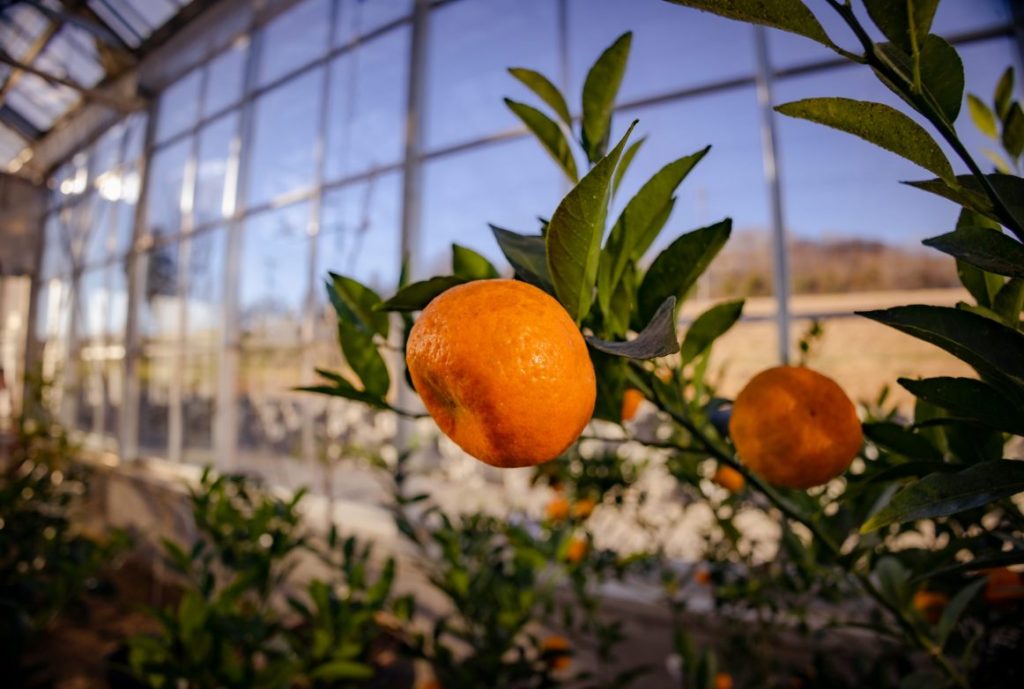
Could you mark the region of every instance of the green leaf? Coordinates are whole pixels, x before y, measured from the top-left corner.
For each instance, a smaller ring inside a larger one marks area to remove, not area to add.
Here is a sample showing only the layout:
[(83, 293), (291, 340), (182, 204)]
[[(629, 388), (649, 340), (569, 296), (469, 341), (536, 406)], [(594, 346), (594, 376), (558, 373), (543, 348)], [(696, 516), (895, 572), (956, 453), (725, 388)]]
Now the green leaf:
[[(956, 260), (957, 273), (961, 282), (981, 306), (991, 307), (993, 301), (1004, 281), (1000, 276), (988, 273), (961, 260)], [(957, 221), (957, 229), (968, 227), (983, 227), (1002, 232), (999, 224), (983, 215), (967, 208), (962, 208)]]
[(1010, 107), (1004, 121), (1002, 139), (1003, 145), (1006, 150), (1014, 160), (1020, 157), (1024, 149), (1024, 112), (1019, 103), (1014, 102)]
[(575, 183), (578, 179), (577, 167), (571, 149), (563, 131), (559, 125), (542, 112), (528, 105), (506, 98), (505, 103), (520, 119), (534, 135), (558, 164), (571, 182)]
[(992, 162), (995, 167), (996, 172), (1007, 174), (1011, 174), (1011, 167), (1001, 155), (992, 149), (982, 149), (982, 154)]
[(1014, 69), (1013, 66), (1006, 68), (997, 84), (994, 93), (994, 101), (996, 108), (996, 113), (1001, 120), (1004, 120), (1009, 112), (1012, 100), (1014, 81)]
[(979, 98), (972, 94), (968, 94), (967, 98), (969, 111), (973, 122), (978, 129), (987, 136), (994, 139), (998, 139), (998, 131), (996, 117), (989, 107)]
[(656, 257), (643, 279), (638, 292), (638, 316), (641, 321), (649, 320), (660, 304), (671, 295), (681, 300), (696, 280), (704, 271), (724, 245), (731, 233), (732, 219), (726, 219), (711, 226), (681, 235)]
[(1024, 245), (999, 231), (984, 227), (962, 227), (952, 232), (924, 240), (923, 244), (955, 257), (969, 264), (988, 272), (1011, 277), (1024, 277)]
[(1018, 277), (1007, 281), (997, 293), (993, 303), (993, 309), (1010, 328), (1019, 328), (1021, 313), (1024, 308), (1024, 279)]
[(928, 476), (908, 486), (893, 496), (889, 504), (873, 516), (861, 526), (860, 533), (868, 533), (890, 524), (943, 517), (985, 505), (993, 501), (1024, 491), (1024, 462), (1004, 459), (977, 464), (957, 473), (939, 473)]
[(826, 125), (854, 135), (901, 156), (931, 171), (948, 182), (954, 181), (953, 169), (937, 144), (923, 128), (904, 114), (885, 104), (842, 98), (812, 98), (776, 106), (776, 110), (784, 115), (804, 119)]
[[(607, 307), (602, 306), (602, 316), (604, 328), (602, 332), (611, 337), (623, 337), (629, 329), (631, 323), (637, 285), (637, 271), (634, 263), (629, 262), (620, 280), (611, 296)], [(599, 288), (600, 286), (600, 272), (599, 274)]]
[(362, 383), (365, 392), (371, 395), (381, 397), (387, 394), (390, 384), (390, 377), (385, 363), (377, 348), (373, 334), (365, 331), (348, 321), (338, 319), (338, 335), (340, 344), (347, 363)]
[(452, 263), (454, 275), (465, 280), (473, 280), (494, 279), (499, 277), (498, 271), (485, 257), (469, 248), (456, 244), (452, 245), (453, 254)]
[(920, 59), (920, 74), (922, 86), (934, 99), (950, 123), (955, 122), (961, 109), (964, 89), (964, 70), (961, 58), (953, 46), (939, 36), (931, 34), (925, 37), (921, 46)]
[(830, 47), (834, 45), (812, 12), (799, 0), (668, 0), (671, 2), (709, 12), (728, 18), (770, 27), (804, 36)]
[(628, 262), (639, 260), (654, 241), (667, 219), (664, 210), (673, 204), (673, 194), (689, 173), (711, 148), (709, 146), (693, 154), (683, 157), (663, 167), (630, 199), (613, 226), (600, 258), (598, 278), (598, 288), (603, 310), (607, 310), (608, 299), (617, 285)]
[[(998, 223), (1002, 224), (1000, 218), (994, 213), (993, 208), (980, 182), (972, 175), (963, 175), (956, 178), (957, 185), (954, 189), (940, 179), (904, 183), (946, 198), (980, 213)], [(995, 173), (985, 176), (1007, 207), (1014, 224), (1009, 228), (1024, 242), (1024, 179), (1011, 175)]]
[(646, 135), (632, 143), (625, 151), (613, 177), (612, 188), (612, 195), (616, 195), (622, 179), (640, 148), (646, 140)]
[(973, 367), (985, 379), (1018, 404), (1024, 396), (1024, 334), (984, 317), (961, 309), (933, 306), (913, 305), (860, 313), (866, 317), (902, 331), (944, 349)]
[(654, 359), (679, 352), (679, 346), (675, 328), (675, 297), (670, 296), (660, 306), (647, 326), (632, 340), (625, 342), (609, 342), (588, 335), (586, 339), (590, 346), (607, 354), (641, 360)]
[(592, 302), (609, 199), (611, 177), (627, 140), (635, 125), (635, 120), (616, 147), (596, 164), (562, 200), (551, 217), (545, 239), (547, 268), (558, 299), (578, 324), (586, 314)]
[(924, 436), (916, 434), (912, 430), (890, 422), (876, 422), (863, 424), (864, 435), (877, 445), (910, 459), (939, 462), (943, 459), (941, 452), (932, 445)]
[(687, 331), (682, 345), (681, 356), (683, 363), (687, 363), (703, 353), (721, 336), (730, 329), (741, 316), (745, 301), (741, 299), (721, 303), (710, 308), (696, 318)]
[(910, 601), (911, 593), (909, 582), (910, 578), (910, 572), (895, 556), (887, 555), (880, 558), (874, 568), (872, 574), (875, 579), (882, 594), (888, 602), (899, 608), (905, 608)]
[(374, 671), (371, 666), (353, 661), (347, 660), (333, 660), (314, 669), (309, 675), (313, 679), (335, 680), (348, 679), (370, 679), (374, 677)]
[(509, 68), (509, 73), (525, 85), (551, 107), (565, 125), (571, 130), (572, 120), (566, 101), (558, 88), (543, 75), (538, 72), (524, 68)]
[(986, 584), (986, 577), (980, 577), (959, 591), (950, 601), (943, 611), (936, 630), (936, 635), (940, 648), (944, 646), (957, 623), (971, 601)]
[(547, 269), (546, 258), (545, 237), (541, 235), (522, 235), (493, 225), (489, 225), (500, 248), (514, 270), (517, 277), (552, 294), (554, 290)]
[(339, 317), (351, 321), (365, 331), (374, 332), (386, 338), (389, 331), (389, 320), (387, 314), (375, 311), (375, 307), (380, 303), (381, 299), (375, 291), (351, 278), (330, 272), (330, 280), (326, 284), (329, 297)]
[(603, 157), (610, 131), (612, 108), (624, 74), (631, 46), (632, 32), (626, 32), (604, 51), (588, 72), (582, 92), (582, 141), (590, 162), (595, 163)]
[(921, 45), (928, 34), (939, 0), (916, 0), (912, 2), (897, 0), (865, 0), (864, 4), (872, 20), (889, 40), (891, 40), (908, 54), (912, 54), (913, 44)]
[(1024, 418), (1002, 394), (983, 381), (968, 378), (948, 377), (937, 377), (928, 379), (916, 380), (904, 378), (898, 379), (898, 383), (916, 397), (950, 412), (960, 418), (976, 421), (995, 429), (1018, 434), (1024, 434)]
[(348, 399), (360, 402), (379, 409), (391, 409), (381, 396), (372, 395), (356, 388), (349, 382), (340, 376), (317, 368), (319, 374), (332, 379), (333, 385), (317, 385), (298, 387), (294, 390)]
[(465, 278), (454, 276), (436, 276), (424, 281), (413, 283), (402, 288), (391, 298), (380, 304), (377, 308), (384, 311), (390, 311), (409, 312), (422, 310), (436, 297), (450, 288), (467, 282)]

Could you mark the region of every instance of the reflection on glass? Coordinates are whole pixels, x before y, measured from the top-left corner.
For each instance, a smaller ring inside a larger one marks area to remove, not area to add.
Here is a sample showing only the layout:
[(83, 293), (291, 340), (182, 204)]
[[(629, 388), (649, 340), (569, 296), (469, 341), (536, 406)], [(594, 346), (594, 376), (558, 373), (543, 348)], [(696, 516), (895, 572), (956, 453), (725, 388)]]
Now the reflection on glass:
[(451, 244), (456, 242), (483, 254), (498, 266), (506, 265), (487, 223), (528, 234), (539, 233), (538, 217), (549, 217), (565, 189), (557, 166), (534, 140), (523, 138), (429, 161), (424, 167), (423, 208), (417, 278), (436, 274), (450, 268)]
[(172, 381), (180, 376), (175, 357), (149, 348), (145, 348), (137, 363), (137, 373), (139, 381), (138, 435), (137, 439), (140, 452), (143, 456), (168, 457), (169, 426), (169, 415)]
[(316, 285), (314, 292), (320, 307), (326, 307), (326, 294), (318, 287), (329, 271), (352, 277), (383, 293), (388, 293), (396, 288), (400, 266), (401, 208), (401, 174), (390, 173), (369, 180), (330, 191), (324, 195), (320, 231), (317, 241)]
[(232, 150), (236, 145), (235, 136), (237, 129), (238, 113), (233, 112), (205, 126), (199, 133), (199, 142), (194, 203), (195, 227), (216, 221), (230, 214), (229, 194), (234, 195), (234, 189), (225, 182), (232, 176), (228, 174)]
[(304, 422), (305, 400), (303, 395), (292, 391), (295, 381), (300, 380), (304, 370), (301, 350), (296, 348), (244, 349), (240, 358), (241, 394), (239, 400), (239, 446), (247, 468), (262, 473), (274, 470), (282, 457), (301, 457), (301, 430)]
[(286, 11), (269, 23), (263, 31), (258, 79), (259, 85), (265, 85), (322, 55), (327, 49), (330, 24), (330, 0), (305, 0), (296, 6)]
[(407, 27), (401, 27), (339, 56), (331, 65), (331, 87), (327, 139), (327, 179), (338, 179), (375, 167), (398, 162), (402, 156), (408, 67), (409, 31)]
[(413, 0), (374, 0), (370, 3), (363, 0), (341, 0), (336, 22), (336, 45), (346, 45), (357, 38), (397, 20), (410, 15), (412, 10)]
[(255, 105), (254, 128), (248, 176), (248, 202), (250, 206), (259, 205), (285, 193), (312, 186), (315, 178), (315, 147), (322, 74), (318, 69), (301, 76), (260, 97)]
[(185, 460), (191, 463), (202, 464), (213, 464), (213, 427), (216, 410), (215, 406), (218, 369), (218, 350), (186, 348), (182, 378), (183, 450)]
[(164, 90), (160, 96), (157, 115), (155, 138), (157, 143), (164, 141), (194, 125), (198, 118), (199, 108), (199, 95), (201, 80), (201, 69), (195, 69)]
[(203, 116), (209, 116), (215, 114), (239, 101), (244, 87), (244, 71), (248, 45), (248, 40), (237, 40), (209, 63), (203, 102)]
[(239, 275), (239, 313), (244, 346), (283, 346), (298, 343), (303, 304), (308, 291), (310, 247), (308, 203), (300, 203), (258, 214), (250, 218), (246, 223), (242, 240), (242, 254)]
[(176, 234), (181, 230), (182, 216), (183, 186), (185, 175), (185, 167), (189, 156), (191, 140), (187, 138), (154, 153), (150, 161), (150, 177), (147, 184), (146, 227), (148, 234), (155, 237)]
[(221, 227), (192, 236), (189, 241), (186, 308), (185, 341), (189, 347), (204, 347), (215, 348), (220, 346), (223, 320), (223, 284), (224, 278), (226, 231)]
[[(428, 64), (428, 83), (435, 86), (427, 90), (426, 143), (431, 148), (443, 147), (518, 126), (518, 121), (508, 110), (502, 100), (506, 95), (521, 100), (529, 97), (528, 91), (507, 73), (506, 68), (511, 65), (528, 66), (554, 78), (557, 74), (557, 4), (548, 0), (492, 0), (488, 2), (455, 2), (431, 12)], [(524, 46), (530, 46), (528, 53), (524, 53)]]
[(137, 302), (139, 306), (139, 331), (145, 341), (160, 342), (165, 348), (171, 348), (180, 336), (179, 269), (179, 243), (175, 241), (158, 245), (138, 257), (137, 268), (141, 272), (142, 290)]

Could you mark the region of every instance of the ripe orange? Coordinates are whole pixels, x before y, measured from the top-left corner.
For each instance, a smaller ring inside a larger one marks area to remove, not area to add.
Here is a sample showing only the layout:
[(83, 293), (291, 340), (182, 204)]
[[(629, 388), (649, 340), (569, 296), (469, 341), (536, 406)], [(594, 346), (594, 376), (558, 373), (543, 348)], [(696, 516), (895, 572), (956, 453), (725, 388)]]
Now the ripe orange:
[(575, 518), (582, 519), (588, 518), (592, 513), (596, 505), (595, 499), (590, 498), (582, 498), (575, 503), (572, 507), (572, 514)]
[(949, 597), (942, 593), (923, 590), (919, 590), (914, 595), (912, 602), (912, 607), (916, 610), (931, 624), (936, 624), (939, 620), (943, 612), (949, 601)]
[(621, 416), (622, 423), (634, 419), (637, 413), (640, 403), (645, 399), (640, 391), (633, 388), (625, 390), (622, 403)]
[(583, 560), (589, 549), (589, 545), (587, 539), (581, 536), (575, 536), (569, 544), (566, 554), (567, 561), (573, 564), (576, 564)]
[(693, 580), (698, 584), (703, 585), (707, 585), (711, 583), (711, 575), (706, 569), (700, 569), (695, 572), (693, 576)]
[(544, 655), (549, 658), (548, 663), (554, 670), (562, 670), (568, 668), (571, 664), (571, 643), (563, 637), (559, 636), (548, 636), (542, 640), (541, 646), (541, 650)]
[(804, 367), (781, 366), (762, 371), (749, 381), (734, 402), (729, 428), (740, 459), (754, 471), (774, 485), (802, 489), (823, 484), (843, 473), (860, 450), (863, 441), (861, 426), (853, 404), (838, 385), (828, 377)]
[(560, 495), (556, 495), (547, 505), (545, 510), (547, 519), (551, 521), (562, 521), (568, 518), (570, 513), (570, 506), (568, 500), (564, 497)]
[(990, 605), (1005, 605), (1024, 600), (1024, 580), (1019, 573), (1004, 567), (988, 570), (986, 577), (986, 584), (983, 593), (984, 600)]
[(596, 378), (583, 336), (569, 315), (555, 299), (536, 287), (514, 280), (497, 279), (475, 281), (453, 287), (432, 300), (411, 329), (405, 358), (414, 384), (427, 409), (441, 430), (465, 451), (485, 463), (502, 468), (532, 466), (554, 459), (574, 442), (592, 416), (596, 397)]
[(723, 465), (718, 467), (712, 479), (713, 482), (734, 493), (742, 491), (745, 486), (745, 478), (740, 472), (727, 465)]
[(733, 680), (730, 674), (724, 672), (720, 672), (715, 675), (714, 686), (715, 689), (732, 689), (733, 685)]

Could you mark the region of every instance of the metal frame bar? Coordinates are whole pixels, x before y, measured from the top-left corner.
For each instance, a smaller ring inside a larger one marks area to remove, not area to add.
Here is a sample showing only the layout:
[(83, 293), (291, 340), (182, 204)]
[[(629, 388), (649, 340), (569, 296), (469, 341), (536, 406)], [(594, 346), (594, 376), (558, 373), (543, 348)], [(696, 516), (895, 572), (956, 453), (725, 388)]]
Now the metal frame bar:
[(0, 63), (5, 63), (22, 72), (34, 75), (50, 83), (65, 87), (77, 92), (87, 99), (97, 102), (123, 112), (128, 113), (138, 109), (142, 103), (137, 101), (121, 99), (98, 89), (85, 87), (72, 80), (54, 75), (30, 65), (21, 62), (13, 58), (0, 47)]

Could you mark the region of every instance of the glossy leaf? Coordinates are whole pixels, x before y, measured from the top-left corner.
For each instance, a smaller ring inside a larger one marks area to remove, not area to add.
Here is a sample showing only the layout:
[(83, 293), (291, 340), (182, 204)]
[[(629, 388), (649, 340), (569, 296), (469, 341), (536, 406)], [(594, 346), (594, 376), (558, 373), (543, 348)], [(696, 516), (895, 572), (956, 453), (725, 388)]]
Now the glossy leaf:
[(551, 217), (545, 239), (547, 267), (557, 297), (578, 324), (586, 314), (592, 302), (610, 193), (611, 178), (626, 142), (636, 122), (634, 122), (614, 149), (597, 163), (562, 200)]
[(732, 219), (725, 219), (719, 223), (682, 235), (674, 241), (654, 260), (643, 279), (638, 292), (638, 317), (642, 322), (650, 319), (658, 307), (671, 295), (681, 300), (696, 280), (704, 271), (724, 245), (731, 233)]
[(1024, 245), (999, 231), (984, 227), (964, 227), (946, 234), (924, 240), (925, 245), (936, 249), (985, 271), (1009, 277), (1024, 277)]
[(624, 74), (631, 46), (632, 33), (628, 32), (623, 34), (610, 46), (601, 55), (588, 72), (583, 88), (582, 99), (582, 142), (591, 163), (597, 163), (604, 155), (610, 130), (612, 109)]
[[(1004, 280), (1000, 276), (989, 273), (961, 260), (957, 259), (956, 264), (957, 273), (961, 282), (981, 306), (990, 307)], [(983, 227), (1001, 232), (999, 224), (983, 215), (967, 208), (962, 208), (957, 221), (957, 229), (969, 227)]]
[(865, 7), (872, 20), (888, 39), (892, 41), (910, 55), (914, 45), (920, 46), (929, 32), (939, 0), (915, 0), (911, 2), (888, 0), (864, 0)]
[(804, 119), (838, 129), (862, 138), (878, 146), (895, 153), (931, 171), (944, 180), (950, 181), (954, 179), (952, 168), (939, 146), (923, 128), (907, 116), (890, 106), (878, 103), (841, 98), (811, 98), (778, 106), (776, 110), (784, 115)]
[(968, 102), (968, 108), (973, 122), (980, 131), (987, 136), (994, 139), (998, 137), (997, 119), (991, 110), (983, 101), (973, 94), (968, 94), (967, 98)]
[(920, 56), (920, 75), (922, 86), (935, 100), (942, 112), (951, 123), (956, 121), (963, 101), (964, 85), (964, 70), (962, 61), (956, 50), (946, 41), (937, 35), (927, 35), (922, 42)]
[(1017, 277), (1006, 282), (998, 292), (993, 302), (992, 308), (1010, 328), (1018, 328), (1020, 324), (1021, 313), (1024, 308), (1024, 279)]
[(351, 278), (330, 272), (330, 280), (326, 284), (329, 297), (339, 317), (351, 321), (365, 331), (375, 332), (386, 338), (389, 332), (389, 321), (387, 314), (374, 310), (382, 300), (375, 291)]
[(877, 445), (910, 459), (941, 462), (943, 458), (942, 453), (923, 436), (915, 433), (910, 429), (891, 422), (876, 422), (863, 424), (864, 435)]
[(1019, 103), (1013, 103), (1009, 109), (1007, 115), (1004, 119), (1002, 139), (1003, 146), (1013, 159), (1019, 158), (1024, 150), (1024, 112)]
[(548, 272), (546, 258), (545, 237), (541, 235), (522, 235), (490, 224), (491, 229), (500, 248), (519, 278), (550, 293), (554, 292)]
[(663, 302), (645, 328), (632, 340), (624, 342), (608, 342), (589, 335), (586, 339), (590, 346), (607, 354), (641, 360), (646, 360), (670, 355), (680, 351), (675, 326), (675, 297), (669, 297)]
[(613, 177), (612, 188), (612, 195), (616, 194), (623, 178), (634, 158), (648, 137), (645, 136), (633, 142), (624, 152)]
[(524, 68), (509, 68), (509, 73), (525, 85), (551, 107), (565, 125), (571, 129), (572, 125), (571, 115), (564, 97), (558, 88), (546, 77), (538, 72)]
[(419, 311), (426, 307), (432, 299), (454, 286), (464, 284), (468, 280), (455, 276), (437, 276), (424, 281), (413, 283), (399, 290), (395, 295), (378, 306), (379, 310), (404, 312)]
[(1013, 405), (998, 391), (983, 381), (969, 378), (947, 377), (937, 377), (928, 379), (916, 380), (904, 378), (898, 379), (898, 383), (916, 397), (950, 412), (960, 418), (976, 421), (995, 429), (1024, 435), (1024, 415), (1020, 412), (1015, 412)]
[(893, 496), (890, 502), (862, 525), (860, 533), (868, 533), (890, 524), (948, 516), (984, 505), (996, 500), (1024, 491), (1024, 462), (1004, 459), (977, 464), (957, 473), (941, 473), (930, 475), (908, 486)]
[[(923, 181), (905, 182), (910, 185), (938, 195), (970, 208), (997, 222), (1002, 220), (993, 212), (993, 207), (977, 179), (971, 175), (963, 175), (956, 178), (957, 188), (953, 188), (941, 180), (936, 179)], [(1011, 175), (996, 173), (985, 176), (1008, 208), (1013, 221), (1009, 228), (1024, 242), (1024, 179)]]
[(799, 0), (708, 0), (668, 0), (674, 3), (710, 12), (728, 18), (766, 26), (801, 35), (833, 48), (832, 42), (812, 12)]
[(540, 142), (560, 167), (571, 182), (575, 183), (578, 179), (577, 167), (571, 149), (563, 131), (559, 125), (542, 112), (528, 105), (506, 98), (505, 103), (520, 119)]
[(385, 363), (374, 342), (373, 335), (344, 320), (338, 320), (338, 337), (347, 363), (361, 382), (365, 391), (371, 395), (381, 397), (387, 394), (390, 384), (390, 377)]
[(948, 640), (950, 635), (969, 604), (987, 583), (986, 577), (980, 577), (968, 584), (955, 595), (943, 611), (936, 630), (937, 639), (940, 647), (944, 646)]
[(686, 332), (681, 350), (681, 358), (684, 363), (689, 362), (704, 352), (712, 345), (714, 341), (730, 329), (741, 316), (745, 301), (741, 299), (721, 303), (710, 308), (695, 319)]
[(1012, 101), (1014, 82), (1014, 68), (1011, 66), (1006, 69), (1001, 76), (994, 91), (994, 101), (996, 108), (996, 114), (1002, 121), (1006, 117), (1009, 111)]
[(455, 276), (467, 280), (477, 280), (498, 278), (499, 274), (496, 268), (483, 256), (477, 252), (457, 244), (453, 244), (452, 268)]

